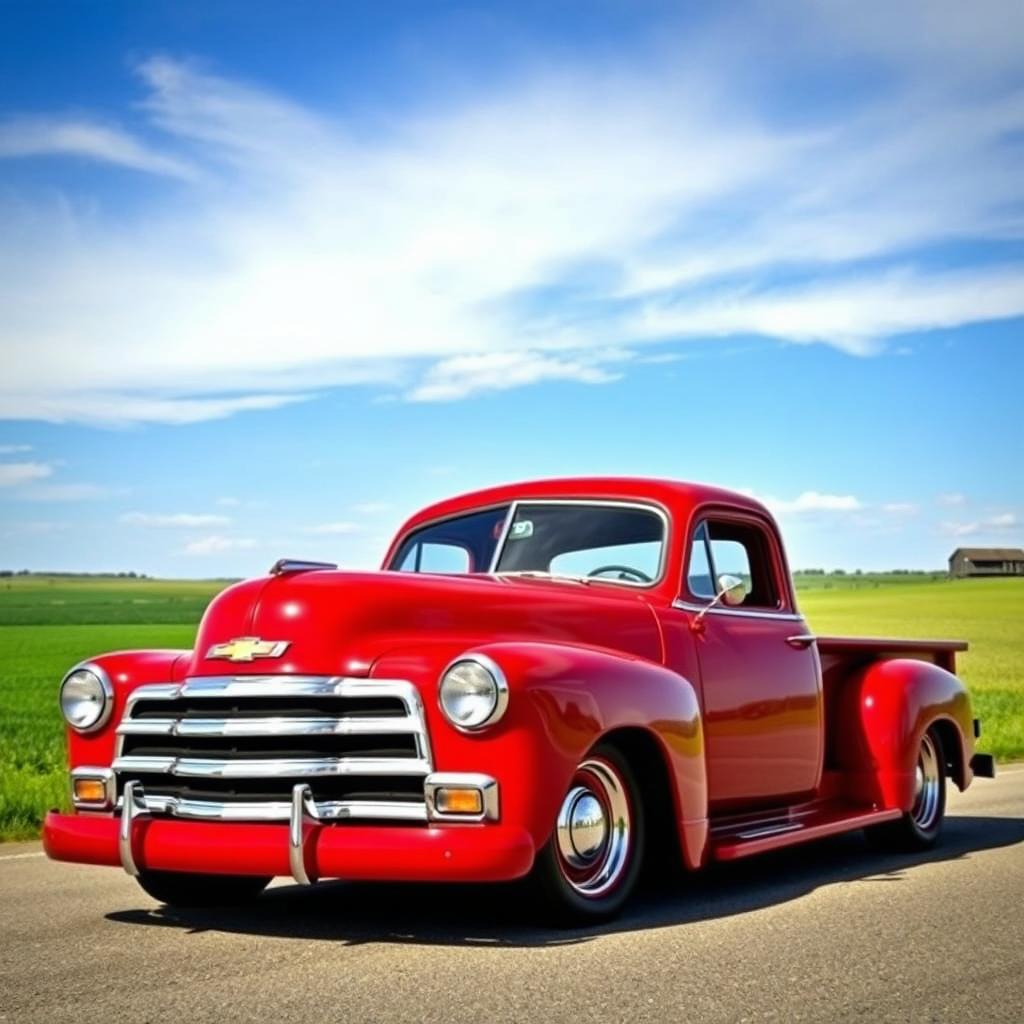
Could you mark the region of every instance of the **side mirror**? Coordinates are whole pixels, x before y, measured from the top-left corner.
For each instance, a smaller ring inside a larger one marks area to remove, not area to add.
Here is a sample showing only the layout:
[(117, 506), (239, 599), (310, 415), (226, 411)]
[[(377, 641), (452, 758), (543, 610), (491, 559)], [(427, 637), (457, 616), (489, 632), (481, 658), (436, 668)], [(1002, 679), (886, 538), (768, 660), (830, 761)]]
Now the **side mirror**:
[(719, 604), (735, 607), (743, 603), (747, 595), (746, 585), (741, 578), (730, 574), (722, 574), (717, 577), (717, 594), (711, 602), (703, 607), (691, 623), (691, 629), (695, 632), (700, 632), (704, 629), (703, 620), (707, 612)]
[(722, 574), (717, 577), (718, 595), (722, 604), (732, 607), (741, 605), (747, 596), (747, 590), (744, 581), (739, 577), (729, 574)]

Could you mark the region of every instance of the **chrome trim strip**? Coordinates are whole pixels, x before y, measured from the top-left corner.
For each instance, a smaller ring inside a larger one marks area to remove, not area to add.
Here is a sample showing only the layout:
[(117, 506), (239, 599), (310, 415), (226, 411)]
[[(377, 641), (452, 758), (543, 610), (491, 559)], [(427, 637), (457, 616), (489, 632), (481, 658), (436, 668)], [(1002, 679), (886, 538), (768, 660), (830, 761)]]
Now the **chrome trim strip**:
[(118, 735), (150, 735), (196, 737), (258, 737), (269, 736), (352, 735), (419, 734), (420, 724), (411, 718), (366, 718), (326, 717), (292, 718), (280, 716), (265, 718), (231, 718), (185, 719), (169, 718), (128, 720), (117, 727)]
[[(190, 819), (220, 821), (290, 821), (291, 803), (287, 801), (233, 802), (208, 801), (176, 796), (147, 794), (146, 805), (150, 813)], [(314, 802), (317, 820), (328, 822), (361, 819), (424, 822), (428, 819), (425, 804), (421, 801), (403, 801), (341, 800)]]
[(632, 508), (655, 514), (663, 523), (663, 531), (657, 576), (649, 583), (640, 583), (623, 580), (595, 578), (586, 582), (632, 587), (636, 589), (650, 589), (663, 582), (666, 572), (668, 552), (670, 545), (671, 522), (666, 510), (659, 505), (647, 502), (609, 499), (587, 499), (523, 498), (512, 501), (501, 536), (496, 546), (489, 570), (490, 575), (502, 575), (498, 568), (511, 527), (520, 506), (580, 506), (602, 508)]
[(672, 604), (672, 608), (694, 613), (706, 612), (707, 615), (717, 615), (753, 618), (792, 622), (804, 622), (803, 618), (800, 614), (767, 610), (763, 611), (749, 609), (723, 608), (719, 606), (710, 607), (677, 599)]
[[(112, 809), (115, 805), (117, 800), (116, 789), (116, 776), (110, 767), (79, 766), (71, 770), (70, 777), (72, 802), (75, 808), (85, 810), (96, 810), (103, 811)], [(98, 779), (104, 783), (104, 801), (80, 801), (75, 796), (74, 781), (79, 778)]]
[(133, 877), (138, 877), (140, 872), (134, 857), (132, 846), (134, 821), (140, 816), (146, 814), (148, 810), (142, 786), (139, 782), (132, 781), (125, 784), (119, 828), (119, 855), (122, 866), (126, 873)]
[(128, 755), (116, 758), (113, 765), (114, 771), (162, 774), (192, 778), (272, 778), (327, 777), (363, 775), (427, 776), (433, 767), (427, 760), (419, 758), (359, 758), (353, 757), (305, 759), (236, 759), (180, 757), (153, 757)]
[(294, 786), (290, 808), (289, 827), (289, 865), (292, 876), (298, 884), (308, 886), (316, 881), (315, 875), (311, 875), (306, 866), (306, 854), (305, 843), (307, 834), (316, 823), (316, 811), (309, 786), (301, 783)]
[(789, 824), (771, 825), (742, 832), (736, 833), (734, 838), (742, 840), (749, 840), (787, 833), (799, 830), (805, 827), (800, 823), (791, 823)]
[[(499, 797), (497, 781), (488, 775), (475, 773), (437, 772), (428, 776), (425, 782), (426, 816), (429, 821), (456, 822), (499, 821)], [(438, 811), (436, 804), (436, 789), (447, 786), (454, 787), (474, 788), (481, 792), (483, 809), (480, 815), (451, 814)]]

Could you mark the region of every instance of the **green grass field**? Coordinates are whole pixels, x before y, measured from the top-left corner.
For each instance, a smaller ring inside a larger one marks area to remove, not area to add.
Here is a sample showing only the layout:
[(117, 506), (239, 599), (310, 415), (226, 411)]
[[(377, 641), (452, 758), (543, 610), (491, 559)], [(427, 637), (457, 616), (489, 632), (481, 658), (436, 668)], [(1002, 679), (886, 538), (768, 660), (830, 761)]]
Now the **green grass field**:
[[(57, 682), (72, 663), (105, 651), (130, 648), (190, 647), (198, 620), (209, 599), (225, 585), (223, 581), (186, 582), (141, 580), (23, 578), (0, 580), (0, 840), (35, 836), (46, 808), (67, 805), (63, 728), (56, 701)], [(953, 581), (933, 576), (798, 576), (801, 606), (813, 628), (819, 633), (964, 638), (971, 642), (971, 651), (961, 657), (960, 672), (972, 691), (976, 712), (985, 722), (981, 747), (1002, 759), (1024, 757), (1024, 579)]]

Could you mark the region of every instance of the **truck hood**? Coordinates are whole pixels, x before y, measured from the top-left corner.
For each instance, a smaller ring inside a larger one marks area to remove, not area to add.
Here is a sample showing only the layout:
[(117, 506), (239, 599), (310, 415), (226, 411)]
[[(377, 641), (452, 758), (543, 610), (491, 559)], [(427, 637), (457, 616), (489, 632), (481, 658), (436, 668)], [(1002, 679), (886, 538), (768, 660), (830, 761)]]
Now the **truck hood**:
[[(361, 573), (314, 571), (248, 581), (230, 587), (215, 598), (202, 618), (189, 675), (304, 673), (334, 675), (367, 675), (375, 659), (396, 648), (441, 643), (467, 648), (484, 643), (521, 640), (558, 642), (604, 648), (660, 662), (661, 641), (656, 619), (642, 594), (626, 588), (536, 579), (483, 576), (443, 576), (389, 572)], [(253, 655), (252, 660), (231, 660), (216, 656), (218, 645), (253, 636), (266, 642), (259, 652), (240, 644), (234, 655)]]

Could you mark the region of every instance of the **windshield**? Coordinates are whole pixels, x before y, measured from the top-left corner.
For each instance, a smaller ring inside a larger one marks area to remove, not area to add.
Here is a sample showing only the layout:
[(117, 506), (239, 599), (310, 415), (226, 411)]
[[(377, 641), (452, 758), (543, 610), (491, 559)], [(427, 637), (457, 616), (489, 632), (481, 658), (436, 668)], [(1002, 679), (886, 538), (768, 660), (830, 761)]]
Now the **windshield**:
[(515, 573), (644, 585), (654, 582), (660, 576), (665, 538), (665, 519), (653, 509), (616, 504), (518, 502), (510, 510), (508, 506), (469, 514), (429, 525), (413, 533), (402, 543), (390, 568), (402, 571), (441, 573)]

